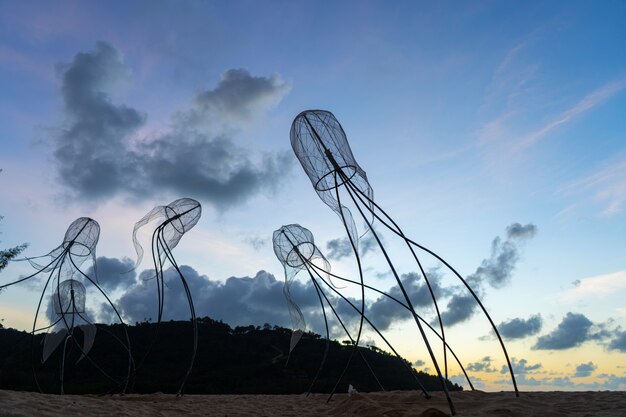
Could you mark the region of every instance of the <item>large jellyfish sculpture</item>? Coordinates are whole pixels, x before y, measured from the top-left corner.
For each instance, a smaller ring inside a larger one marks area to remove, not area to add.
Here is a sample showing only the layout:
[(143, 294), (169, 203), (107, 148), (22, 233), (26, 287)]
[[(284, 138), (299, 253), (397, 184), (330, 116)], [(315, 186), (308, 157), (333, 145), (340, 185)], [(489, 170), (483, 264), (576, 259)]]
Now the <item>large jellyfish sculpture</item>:
[[(492, 327), (498, 339), (507, 362), (509, 371), (516, 395), (519, 395), (514, 375), (506, 348), (494, 323), (476, 293), (468, 283), (454, 268), (435, 252), (423, 246), (406, 236), (398, 224), (375, 202), (372, 189), (365, 173), (354, 157), (342, 126), (331, 112), (322, 110), (306, 110), (297, 115), (292, 124), (290, 132), (290, 141), (295, 154), (312, 183), (315, 190), (322, 201), (338, 214), (345, 229), (357, 263), (362, 290), (364, 290), (363, 273), (358, 249), (359, 235), (349, 206), (359, 214), (366, 226), (366, 232), (371, 233), (377, 244), (402, 293), (405, 305), (415, 312), (410, 298), (391, 259), (391, 255), (384, 246), (378, 232), (371, 226), (375, 220), (403, 242), (422, 275), (428, 287), (435, 309), (443, 342), (444, 364), (447, 374), (447, 360), (445, 344), (445, 332), (436, 298), (431, 284), (418, 254), (426, 253), (442, 263), (453, 275), (457, 277), (482, 310)], [(440, 380), (452, 413), (455, 414), (455, 409), (447, 389), (441, 370), (421, 322), (415, 317), (415, 322)], [(364, 293), (362, 292), (361, 311), (364, 315)], [(363, 322), (362, 318), (356, 340), (359, 339)]]
[[(461, 362), (453, 350), (437, 331), (425, 320), (403, 302), (391, 295), (374, 287), (332, 273), (330, 264), (315, 244), (313, 234), (307, 229), (298, 224), (289, 224), (281, 227), (273, 232), (273, 244), (274, 252), (284, 268), (285, 274), (284, 292), (292, 321), (293, 331), (290, 346), (290, 355), (306, 329), (306, 324), (303, 314), (290, 292), (290, 288), (297, 274), (301, 271), (305, 271), (314, 286), (319, 299), (325, 326), (326, 348), (318, 369), (309, 389), (310, 393), (322, 370), (328, 354), (330, 338), (328, 319), (326, 311), (326, 306), (354, 345), (353, 350), (358, 352), (381, 388), (384, 389), (371, 367), (361, 352), (339, 314), (334, 301), (343, 302), (352, 308), (356, 313), (361, 314), (359, 308), (349, 299), (340, 292), (332, 279), (338, 280), (347, 285), (363, 286), (367, 289), (390, 299), (426, 326), (444, 343), (447, 350), (452, 354), (465, 376), (472, 390), (473, 385)], [(363, 313), (362, 318), (384, 342), (396, 356), (401, 357), (388, 340), (367, 315)], [(403, 361), (408, 371), (415, 379), (417, 386), (427, 398), (430, 396), (411, 368)], [(345, 374), (345, 369), (336, 383), (335, 389)], [(329, 398), (333, 395), (334, 389)]]
[[(136, 268), (140, 263), (143, 257), (144, 252), (137, 236), (138, 231), (147, 224), (154, 221), (158, 222), (152, 233), (152, 260), (154, 266), (158, 305), (157, 318), (157, 327), (162, 321), (165, 292), (164, 267), (167, 261), (178, 275), (183, 286), (188, 301), (193, 331), (193, 345), (191, 359), (178, 391), (177, 395), (183, 395), (184, 387), (193, 367), (197, 351), (198, 334), (195, 310), (193, 304), (192, 295), (186, 280), (173, 256), (172, 251), (178, 244), (183, 235), (195, 226), (201, 217), (201, 206), (199, 202), (190, 198), (180, 198), (165, 206), (158, 206), (153, 209), (135, 224), (133, 232), (133, 241), (137, 255)], [(158, 328), (150, 347), (154, 344), (158, 335)], [(139, 366), (143, 363), (144, 357)]]
[[(119, 391), (125, 393), (133, 372), (133, 363), (130, 342), (125, 324), (113, 303), (97, 281), (96, 260), (96, 247), (99, 239), (100, 227), (96, 221), (87, 217), (80, 217), (71, 223), (60, 245), (45, 255), (22, 259), (27, 261), (36, 269), (35, 273), (6, 284), (0, 285), (0, 290), (42, 275), (45, 279), (37, 306), (32, 331), (33, 335), (42, 331), (50, 331), (45, 335), (41, 363), (44, 363), (62, 342), (64, 342), (61, 371), (61, 393), (64, 392), (63, 380), (65, 361), (65, 354), (69, 345), (80, 353), (77, 363), (85, 359), (99, 372), (114, 384), (114, 388), (108, 392)], [(126, 376), (115, 378), (90, 358), (88, 354), (94, 343), (96, 332), (96, 327), (85, 314), (86, 289), (83, 283), (87, 283), (103, 296), (121, 324), (123, 335), (116, 335), (106, 330), (121, 346), (128, 362)], [(50, 300), (55, 319), (52, 324), (38, 328), (39, 317), (44, 299), (47, 293), (51, 293)], [(89, 260), (95, 273), (93, 278), (83, 272), (82, 266)], [(83, 334), (82, 345), (76, 335), (79, 328)], [(37, 376), (37, 372), (33, 363), (35, 381), (41, 392)], [(33, 343), (33, 355), (36, 348)], [(45, 263), (40, 261), (46, 259)]]

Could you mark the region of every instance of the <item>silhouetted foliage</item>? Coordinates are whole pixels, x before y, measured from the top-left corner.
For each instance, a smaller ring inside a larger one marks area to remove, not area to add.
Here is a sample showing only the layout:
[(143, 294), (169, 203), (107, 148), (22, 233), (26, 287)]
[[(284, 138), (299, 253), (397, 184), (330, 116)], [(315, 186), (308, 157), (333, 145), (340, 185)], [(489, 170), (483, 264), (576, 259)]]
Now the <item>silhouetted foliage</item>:
[(18, 255), (29, 245), (25, 243), (12, 248), (7, 249), (3, 250), (0, 250), (0, 270), (4, 269), (10, 260), (11, 260), (18, 256)]
[[(292, 354), (288, 365), (285, 369), (292, 330), (274, 326), (238, 326), (232, 329), (228, 324), (205, 317), (197, 319), (199, 334), (199, 347), (195, 365), (186, 386), (186, 392), (190, 394), (299, 394), (307, 391), (323, 354), (326, 341), (316, 334), (306, 332)], [(191, 349), (192, 342), (188, 337), (192, 323), (185, 321), (160, 322), (159, 339), (137, 375), (130, 391), (141, 393), (159, 392), (176, 393), (185, 370), (186, 356), (181, 352)], [(31, 334), (11, 329), (0, 329), (0, 389), (25, 390), (36, 391), (32, 373), (31, 345), (38, 349), (44, 335), (37, 335), (31, 344)], [(376, 348), (362, 347), (362, 352), (387, 390), (416, 390), (414, 380), (398, 358)], [(107, 390), (106, 382), (97, 376), (88, 362), (79, 362), (65, 378), (65, 393), (99, 393)], [(352, 348), (332, 340), (327, 365), (314, 388), (313, 392), (330, 392)], [(110, 353), (115, 340), (100, 331), (90, 355), (97, 363), (105, 363), (113, 373), (124, 373), (124, 361)], [(338, 392), (346, 392), (349, 383), (363, 393), (380, 389), (365, 366), (355, 358)], [(144, 322), (128, 327), (134, 358), (144, 357), (157, 324)], [(45, 365), (35, 364), (44, 392), (54, 392), (59, 381), (56, 367), (47, 364), (62, 360), (58, 350)], [(419, 378), (428, 390), (439, 390), (440, 385), (437, 377), (419, 371)], [(460, 386), (448, 382), (449, 390), (462, 390)], [(101, 326), (115, 333), (119, 325)]]

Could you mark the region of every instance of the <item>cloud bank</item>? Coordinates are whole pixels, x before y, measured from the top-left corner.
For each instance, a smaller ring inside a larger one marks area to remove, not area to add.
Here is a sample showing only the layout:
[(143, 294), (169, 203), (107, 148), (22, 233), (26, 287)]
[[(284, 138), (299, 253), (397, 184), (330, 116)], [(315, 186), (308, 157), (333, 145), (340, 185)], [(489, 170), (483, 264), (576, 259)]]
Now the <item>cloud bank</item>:
[(563, 350), (579, 346), (588, 341), (602, 341), (611, 337), (613, 333), (606, 329), (604, 325), (596, 325), (583, 314), (568, 312), (566, 315), (554, 330), (546, 335), (540, 336), (532, 349), (541, 350)]
[(517, 318), (500, 323), (497, 327), (502, 337), (508, 339), (521, 339), (538, 333), (542, 327), (542, 319), (540, 315), (533, 315), (527, 319)]

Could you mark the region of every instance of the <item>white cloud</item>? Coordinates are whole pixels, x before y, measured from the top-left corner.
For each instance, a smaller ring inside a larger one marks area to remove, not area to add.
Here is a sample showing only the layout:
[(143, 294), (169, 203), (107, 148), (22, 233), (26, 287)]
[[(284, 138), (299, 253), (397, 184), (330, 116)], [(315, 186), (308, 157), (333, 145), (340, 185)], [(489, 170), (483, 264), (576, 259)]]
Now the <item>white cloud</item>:
[(590, 277), (579, 280), (580, 281), (576, 286), (565, 291), (559, 296), (560, 300), (569, 302), (592, 296), (601, 297), (616, 293), (616, 292), (626, 290), (626, 271), (619, 271), (617, 272)]
[(602, 104), (609, 99), (626, 88), (626, 78), (623, 78), (609, 83), (593, 91), (587, 95), (572, 107), (558, 115), (546, 124), (527, 135), (521, 138), (517, 145), (520, 148), (529, 146), (537, 142), (542, 139), (554, 130), (560, 126), (568, 123), (577, 117)]

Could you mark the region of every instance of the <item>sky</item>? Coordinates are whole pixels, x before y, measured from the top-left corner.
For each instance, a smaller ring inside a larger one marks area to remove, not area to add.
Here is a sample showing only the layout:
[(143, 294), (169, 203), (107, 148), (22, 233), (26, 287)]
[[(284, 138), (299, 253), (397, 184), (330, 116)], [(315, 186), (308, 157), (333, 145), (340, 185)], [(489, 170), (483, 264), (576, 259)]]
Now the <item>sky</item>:
[[(283, 225), (298, 223), (309, 230), (336, 274), (358, 278), (354, 255), (346, 246), (346, 233), (339, 219), (318, 197), (290, 147), (289, 130), (294, 117), (304, 109), (329, 109), (342, 124), (356, 160), (366, 173), (377, 201), (412, 239), (438, 253), (472, 283), (504, 337), (521, 390), (626, 390), (626, 79), (626, 5), (625, 1), (585, 2), (402, 2), (367, 1), (353, 2), (256, 1), (14, 2), (0, 0), (0, 215), (0, 248), (30, 243), (23, 256), (42, 256), (59, 246), (70, 223), (83, 215), (97, 220), (101, 228), (97, 249), (97, 277), (128, 323), (155, 319), (156, 302), (148, 257), (134, 270), (133, 225), (153, 208), (187, 196), (202, 203), (202, 218), (173, 251), (192, 290), (197, 313), (235, 325), (291, 324), (283, 293), (284, 271), (272, 248), (272, 232)], [(435, 285), (449, 340), (478, 389), (511, 390), (502, 353), (487, 321), (449, 273), (435, 261), (424, 256), (426, 272)], [(435, 372), (414, 324), (402, 311), (368, 291), (366, 311), (395, 347), (419, 369)], [(37, 277), (0, 294), (0, 315), (5, 326), (30, 329), (44, 281)], [(406, 249), (380, 223), (375, 225), (421, 315), (433, 319), (433, 308), (424, 297), (424, 281)], [(399, 290), (370, 232), (360, 242), (366, 282), (392, 293)], [(301, 272), (291, 288), (311, 331), (323, 332), (320, 305), (309, 278)], [(188, 308), (178, 278), (170, 271), (166, 273), (165, 319), (188, 319)], [(88, 290), (90, 314), (102, 322), (113, 318), (96, 292)], [(34, 272), (27, 262), (15, 262), (0, 273), (0, 284)], [(381, 339), (368, 329), (362, 342), (386, 349)], [(334, 299), (353, 330), (356, 323), (349, 306)], [(151, 228), (138, 233), (143, 246), (149, 249)], [(347, 287), (340, 291), (358, 300), (359, 290)], [(451, 365), (450, 375), (461, 384), (460, 370)], [(333, 338), (347, 339), (334, 323)], [(93, 265), (86, 261), (83, 269), (93, 275)]]

